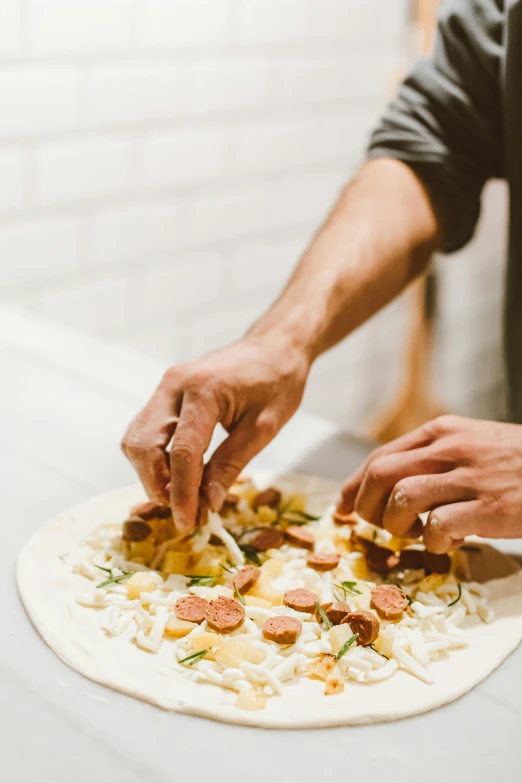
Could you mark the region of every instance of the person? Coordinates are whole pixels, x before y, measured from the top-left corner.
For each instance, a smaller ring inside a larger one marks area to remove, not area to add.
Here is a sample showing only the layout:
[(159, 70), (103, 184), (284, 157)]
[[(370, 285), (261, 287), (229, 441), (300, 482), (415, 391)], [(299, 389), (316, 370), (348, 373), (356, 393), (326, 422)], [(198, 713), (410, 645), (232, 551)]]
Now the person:
[[(511, 423), (443, 416), (375, 450), (357, 472), (345, 482), (338, 508), (343, 513), (357, 512), (396, 535), (405, 536), (421, 512), (429, 512), (423, 535), (427, 549), (440, 554), (456, 547), (469, 534), (491, 537), (522, 537), (522, 219), (522, 0), (451, 0), (442, 7), (433, 56), (421, 62), (405, 80), (371, 138), (367, 160), (342, 193), (334, 209), (309, 246), (282, 295), (238, 342), (194, 361), (168, 369), (149, 403), (131, 424), (122, 445), (151, 498), (171, 505), (177, 530), (188, 533), (194, 528), (200, 492), (212, 510), (220, 510), (228, 489), (245, 465), (270, 441), (298, 408), (313, 360), (351, 332), (403, 290), (414, 277), (422, 273), (435, 249), (449, 253), (463, 246), (472, 234), (479, 215), (481, 190), (490, 177), (504, 177), (509, 183), (511, 216), (506, 296), (505, 332)], [(218, 421), (229, 434), (204, 466), (203, 457)]]

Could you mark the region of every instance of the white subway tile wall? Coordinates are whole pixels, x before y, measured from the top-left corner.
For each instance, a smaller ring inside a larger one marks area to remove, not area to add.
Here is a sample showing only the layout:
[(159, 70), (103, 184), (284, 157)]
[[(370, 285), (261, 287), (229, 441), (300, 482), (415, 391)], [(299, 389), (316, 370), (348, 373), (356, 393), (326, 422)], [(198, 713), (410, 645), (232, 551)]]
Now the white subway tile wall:
[[(405, 63), (407, 0), (12, 0), (0, 1), (0, 302), (16, 301), (37, 312), (172, 363), (184, 361), (238, 338), (278, 294), (312, 234), (363, 155), (366, 138)], [(500, 345), (504, 193), (494, 186), (478, 239), (457, 257), (439, 262), (441, 298), (435, 383), (443, 403), (455, 410), (482, 415), (499, 414), (502, 384)], [(403, 296), (316, 363), (305, 397), (304, 407), (360, 431), (393, 395), (400, 381), (408, 315)]]

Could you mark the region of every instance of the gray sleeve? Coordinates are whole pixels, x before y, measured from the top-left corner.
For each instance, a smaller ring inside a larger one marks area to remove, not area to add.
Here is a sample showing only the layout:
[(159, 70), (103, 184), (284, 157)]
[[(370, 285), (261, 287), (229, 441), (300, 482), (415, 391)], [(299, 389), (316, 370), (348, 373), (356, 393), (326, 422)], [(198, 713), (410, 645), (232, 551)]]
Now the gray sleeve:
[(472, 235), (479, 215), (481, 191), (487, 178), (503, 176), (501, 73), (504, 0), (447, 0), (442, 7), (433, 57), (420, 62), (403, 83), (396, 98), (388, 107), (379, 125), (372, 135), (368, 153), (369, 157), (392, 157), (408, 163), (422, 180), (429, 193), (442, 225), (442, 248), (446, 253), (456, 250), (466, 243)]

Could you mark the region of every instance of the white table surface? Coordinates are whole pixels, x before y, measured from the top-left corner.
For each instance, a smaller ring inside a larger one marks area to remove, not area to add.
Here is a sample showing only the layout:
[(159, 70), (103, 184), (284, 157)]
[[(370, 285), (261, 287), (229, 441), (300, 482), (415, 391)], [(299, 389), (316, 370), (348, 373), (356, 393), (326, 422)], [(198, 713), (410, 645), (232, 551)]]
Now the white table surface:
[[(0, 781), (7, 783), (88, 783), (162, 783), (185, 780), (198, 783), (238, 780), (252, 783), (300, 780), (304, 783), (323, 780), (394, 783), (456, 781), (511, 783), (522, 779), (522, 652), (520, 648), (487, 680), (462, 699), (433, 713), (389, 724), (308, 731), (267, 731), (226, 725), (187, 716), (168, 713), (92, 683), (64, 665), (41, 640), (24, 613), (17, 594), (14, 576), (16, 554), (26, 540), (44, 521), (60, 511), (95, 494), (134, 481), (133, 472), (120, 453), (119, 440), (131, 416), (147, 398), (162, 374), (162, 366), (124, 349), (97, 341), (13, 309), (0, 309), (0, 469), (2, 496), (0, 583), (3, 602), (0, 629)], [(299, 413), (256, 462), (257, 467), (301, 470), (340, 479), (348, 474), (367, 454), (368, 445), (338, 432), (331, 423)]]

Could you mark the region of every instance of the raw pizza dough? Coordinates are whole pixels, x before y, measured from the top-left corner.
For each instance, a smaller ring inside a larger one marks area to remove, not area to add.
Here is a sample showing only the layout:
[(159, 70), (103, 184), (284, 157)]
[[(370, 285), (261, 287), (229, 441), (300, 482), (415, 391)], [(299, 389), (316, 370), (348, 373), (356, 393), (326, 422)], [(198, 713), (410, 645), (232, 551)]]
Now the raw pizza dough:
[[(64, 513), (43, 525), (24, 547), (18, 558), (17, 578), (20, 595), (30, 618), (45, 641), (67, 665), (94, 681), (165, 709), (245, 725), (282, 729), (364, 724), (397, 719), (426, 712), (458, 698), (484, 679), (516, 648), (522, 638), (522, 571), (515, 561), (486, 544), (480, 544), (477, 551), (470, 553), (471, 579), (488, 584), (490, 605), (497, 617), (489, 626), (477, 620), (464, 626), (468, 630), (470, 646), (452, 654), (450, 658), (429, 665), (436, 681), (430, 686), (402, 671), (397, 671), (390, 679), (374, 684), (349, 683), (342, 694), (326, 697), (317, 683), (304, 677), (284, 689), (283, 695), (269, 699), (264, 710), (250, 712), (234, 707), (235, 695), (215, 686), (194, 682), (169, 668), (169, 646), (163, 644), (158, 654), (147, 653), (123, 637), (108, 638), (100, 628), (97, 611), (76, 604), (75, 598), (84, 590), (86, 580), (80, 575), (71, 573), (71, 565), (80, 559), (81, 542), (99, 525), (125, 519), (131, 505), (144, 499), (143, 490), (136, 485), (99, 496)], [(308, 500), (307, 509), (318, 514), (334, 501), (340, 489), (336, 482), (297, 474), (254, 474), (255, 483), (261, 487), (272, 484), (288, 492), (306, 493)]]

